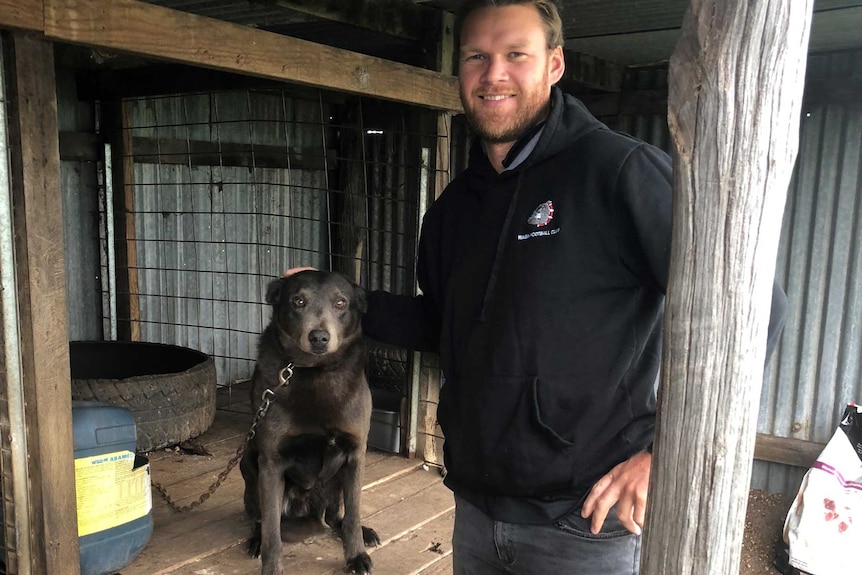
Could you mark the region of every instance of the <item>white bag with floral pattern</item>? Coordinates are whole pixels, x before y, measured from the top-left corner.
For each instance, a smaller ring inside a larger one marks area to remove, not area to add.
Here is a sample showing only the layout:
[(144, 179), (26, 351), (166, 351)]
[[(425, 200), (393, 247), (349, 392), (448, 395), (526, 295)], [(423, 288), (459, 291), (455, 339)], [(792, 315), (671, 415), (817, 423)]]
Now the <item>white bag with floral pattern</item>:
[(784, 537), (789, 546), (790, 565), (813, 575), (845, 575), (858, 572), (860, 547), (862, 549), (862, 408), (851, 403), (846, 409), (840, 425), (818, 458), (803, 478), (800, 489), (789, 510), (784, 527)]

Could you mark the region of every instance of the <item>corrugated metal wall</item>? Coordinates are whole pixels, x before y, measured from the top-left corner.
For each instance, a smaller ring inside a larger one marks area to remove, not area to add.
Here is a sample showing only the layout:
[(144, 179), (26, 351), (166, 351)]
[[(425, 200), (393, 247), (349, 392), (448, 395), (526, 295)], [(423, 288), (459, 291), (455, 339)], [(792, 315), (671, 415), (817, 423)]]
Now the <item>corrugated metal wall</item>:
[[(141, 340), (182, 345), (208, 353), (215, 357), (221, 385), (250, 376), (258, 337), (269, 318), (269, 309), (264, 302), (266, 285), (288, 267), (301, 266), (328, 267), (326, 244), (327, 186), (321, 126), (321, 104), (282, 97), (281, 93), (256, 93), (241, 91), (131, 100), (128, 105), (132, 141), (142, 147), (155, 145), (157, 154), (146, 157), (135, 152), (134, 183), (135, 238), (131, 238), (137, 255), (137, 292)], [(317, 151), (317, 169), (266, 168), (256, 165), (255, 147), (280, 146), (287, 155), (289, 146)], [(182, 154), (182, 143), (209, 142), (224, 152), (213, 165), (203, 165), (188, 152)], [(236, 150), (238, 145), (247, 151), (247, 161), (227, 157), (226, 149)]]
[[(137, 136), (175, 146), (177, 141), (243, 143), (253, 148), (283, 146), (286, 158), (299, 163), (289, 168), (226, 164), (206, 166), (192, 160), (166, 161), (166, 149), (156, 158), (138, 158), (135, 173), (140, 292), (147, 300), (141, 319), (147, 323), (145, 338), (196, 347), (221, 359), (221, 384), (247, 376), (256, 337), (268, 314), (261, 300), (266, 283), (286, 266), (305, 264), (327, 267), (331, 215), (327, 162), (341, 151), (327, 141), (339, 127), (330, 122), (331, 109), (324, 99), (300, 101), (286, 95), (242, 92), (141, 100), (133, 103)], [(862, 401), (862, 259), (862, 185), (859, 178), (862, 131), (862, 102), (844, 97), (844, 101), (807, 103), (802, 121), (799, 156), (788, 197), (778, 260), (778, 276), (790, 299), (790, 317), (762, 393), (759, 430), (764, 433), (827, 442), (846, 401)], [(425, 136), (418, 127), (398, 124), (398, 114), (377, 114), (391, 122), (375, 121), (363, 127), (364, 193), (368, 195), (361, 275), (366, 286), (409, 290), (412, 285), (414, 228), (419, 181), (428, 178), (428, 164), (416, 165), (418, 154), (406, 154), (399, 145), (414, 137), (422, 141), (415, 148), (437, 149), (432, 135)], [(665, 114), (604, 118), (611, 126), (666, 148), (669, 144)], [(862, 73), (862, 54), (855, 52), (811, 57), (808, 78), (858, 78)], [(778, 492), (794, 493), (804, 469), (756, 462), (752, 486)], [(666, 69), (633, 70), (625, 90), (659, 90), (666, 86)], [(452, 139), (453, 174), (466, 159), (466, 137), (456, 121)], [(401, 134), (394, 140), (391, 132), (394, 125)]]
[[(135, 260), (129, 297), (138, 303), (138, 314), (118, 311), (116, 320), (138, 326), (142, 341), (170, 343), (197, 349), (215, 357), (220, 385), (230, 385), (251, 376), (258, 337), (271, 316), (265, 302), (266, 286), (287, 268), (301, 266), (341, 270), (366, 288), (412, 294), (420, 188), (434, 181), (432, 166), (437, 134), (424, 132), (420, 114), (412, 108), (308, 91), (298, 98), (286, 90), (242, 90), (125, 100), (127, 154), (133, 158), (133, 200), (134, 228), (124, 242)], [(102, 298), (111, 297), (106, 283)]]
[[(847, 401), (862, 402), (862, 246), (862, 182), (859, 177), (862, 159), (862, 94), (857, 101), (806, 103), (801, 123), (799, 155), (788, 194), (777, 263), (777, 276), (790, 301), (789, 318), (762, 391), (758, 431), (772, 435), (825, 442), (832, 436)], [(829, 54), (810, 57), (807, 74), (809, 78), (842, 78), (862, 76), (862, 52)], [(751, 486), (774, 492), (795, 493), (805, 469), (756, 461)], [(664, 113), (645, 116), (621, 116), (610, 122), (616, 128), (669, 150), (670, 142)], [(626, 90), (651, 90), (666, 87), (666, 69), (633, 70), (628, 79)]]
[[(834, 432), (848, 401), (862, 402), (862, 251), (862, 180), (859, 175), (862, 164), (862, 95), (857, 94), (856, 101), (805, 102), (801, 124), (799, 156), (788, 195), (777, 264), (779, 276), (790, 300), (790, 315), (772, 366), (771, 376), (762, 393), (759, 430), (774, 435), (827, 442)], [(807, 73), (809, 79), (842, 79), (862, 76), (862, 52), (815, 56), (810, 58)], [(757, 463), (754, 482), (772, 491), (795, 492), (804, 471), (771, 464)]]
[[(94, 191), (99, 189), (97, 162), (92, 158), (66, 158), (61, 155), (60, 172), (60, 190), (63, 195), (66, 292), (67, 300), (76, 304), (68, 306), (68, 328), (70, 340), (101, 340), (103, 336), (100, 294), (100, 275), (97, 271), (100, 257), (99, 248), (99, 195)], [(74, 70), (59, 65), (56, 75), (58, 106), (58, 127), (61, 133), (92, 133), (94, 129), (94, 110), (91, 104), (78, 101), (75, 95), (75, 83)]]

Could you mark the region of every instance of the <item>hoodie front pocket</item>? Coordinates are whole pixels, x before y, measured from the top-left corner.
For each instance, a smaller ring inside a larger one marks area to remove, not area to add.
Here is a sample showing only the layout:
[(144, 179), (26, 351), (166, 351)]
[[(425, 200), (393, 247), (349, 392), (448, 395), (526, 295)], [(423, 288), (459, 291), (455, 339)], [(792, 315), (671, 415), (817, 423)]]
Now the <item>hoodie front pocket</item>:
[(552, 438), (542, 426), (537, 423), (535, 397), (536, 378), (496, 376), (491, 378), (461, 378), (456, 382), (450, 381), (442, 387), (438, 415), (445, 437), (446, 464), (454, 481), (467, 487), (501, 495), (520, 496), (564, 490), (571, 485), (573, 463), (571, 450)]
[(626, 420), (627, 402), (617, 402), (611, 393), (600, 394), (594, 389), (579, 384), (574, 379), (559, 378), (538, 378), (533, 380), (532, 393), (533, 418), (537, 427), (541, 429), (546, 438), (561, 448), (571, 448), (582, 454), (593, 451), (594, 447), (603, 445), (621, 429)]

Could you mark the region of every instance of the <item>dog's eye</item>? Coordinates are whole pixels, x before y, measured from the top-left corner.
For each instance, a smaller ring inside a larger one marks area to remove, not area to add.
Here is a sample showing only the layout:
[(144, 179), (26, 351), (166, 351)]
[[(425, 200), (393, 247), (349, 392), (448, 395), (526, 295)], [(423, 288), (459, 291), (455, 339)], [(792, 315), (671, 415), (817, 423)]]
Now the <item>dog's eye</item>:
[(343, 309), (347, 307), (348, 303), (346, 299), (342, 297), (342, 298), (337, 299), (335, 303), (335, 307), (340, 310), (341, 309)]
[(305, 301), (301, 296), (296, 296), (292, 299), (292, 303), (294, 307), (299, 308), (304, 307), (306, 302)]

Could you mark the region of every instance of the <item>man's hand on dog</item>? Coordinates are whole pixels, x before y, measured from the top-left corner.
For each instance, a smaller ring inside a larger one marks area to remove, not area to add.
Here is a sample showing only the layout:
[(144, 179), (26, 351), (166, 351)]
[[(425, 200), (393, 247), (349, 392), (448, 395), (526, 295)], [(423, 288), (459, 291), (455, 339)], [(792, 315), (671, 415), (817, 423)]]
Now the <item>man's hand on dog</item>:
[(285, 277), (289, 277), (294, 274), (299, 272), (306, 271), (317, 271), (317, 268), (312, 267), (308, 266), (303, 266), (301, 267), (290, 268), (284, 271), (283, 276)]
[(648, 453), (639, 453), (619, 464), (593, 486), (583, 506), (581, 514), (584, 518), (592, 516), (591, 533), (598, 534), (610, 509), (617, 503), (617, 515), (624, 527), (636, 535), (640, 535), (644, 523), (652, 455)]

